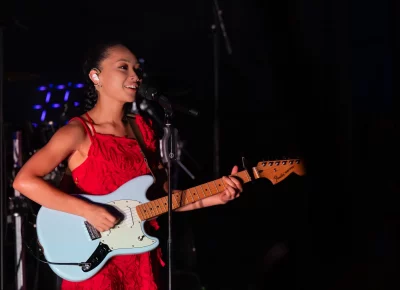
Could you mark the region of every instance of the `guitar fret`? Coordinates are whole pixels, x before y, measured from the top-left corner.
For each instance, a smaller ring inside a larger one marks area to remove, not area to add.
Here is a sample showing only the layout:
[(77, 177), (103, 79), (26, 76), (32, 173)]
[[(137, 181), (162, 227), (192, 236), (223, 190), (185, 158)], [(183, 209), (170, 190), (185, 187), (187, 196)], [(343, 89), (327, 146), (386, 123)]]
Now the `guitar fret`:
[(160, 204), (158, 199), (156, 200), (154, 200), (154, 206), (156, 210), (158, 215), (162, 214), (163, 212), (164, 211), (160, 208)]
[(145, 218), (145, 216), (143, 212), (142, 205), (140, 205), (136, 207), (138, 215), (139, 215), (140, 218), (141, 216), (141, 220), (144, 220)]
[(221, 183), (224, 188), (223, 190), (227, 189), (226, 188), (226, 186), (222, 178), (217, 180), (219, 181), (218, 186), (221, 186)]
[(146, 205), (146, 211), (149, 218), (151, 218), (152, 214), (151, 213), (150, 207), (151, 209), (150, 202), (147, 202)]
[(220, 179), (224, 187), (224, 191), (226, 189), (226, 185), (223, 180), (224, 179)]
[(149, 218), (148, 211), (147, 213), (146, 203), (144, 203), (143, 205), (142, 203), (144, 217), (147, 219)]
[(157, 215), (155, 212), (155, 208), (154, 207), (155, 203), (152, 201), (148, 203), (149, 205), (150, 211), (152, 215), (153, 216)]
[(164, 197), (162, 201), (163, 206), (165, 211), (168, 211), (168, 198), (166, 197)]
[(209, 185), (209, 182), (206, 183), (206, 184), (209, 190), (210, 194), (210, 196), (213, 195), (213, 194)]
[(217, 192), (215, 193), (219, 193), (219, 192), (218, 188), (215, 182), (215, 180), (212, 182), (216, 188)]
[(251, 180), (251, 178), (247, 170), (244, 171), (244, 172), (247, 177), (247, 182), (250, 182)]
[(153, 215), (156, 215), (155, 204), (152, 200), (150, 203), (149, 201), (150, 210)]
[[(179, 207), (179, 203), (176, 199), (176, 195), (174, 194), (172, 194), (172, 198), (173, 196), (172, 201), (172, 208), (174, 208), (175, 208)], [(174, 205), (174, 200), (176, 204), (176, 206), (174, 207)]]
[(166, 212), (167, 210), (167, 206), (166, 208), (165, 201), (166, 197), (162, 197), (164, 198), (159, 199), (159, 202), (163, 212)]
[(165, 212), (164, 204), (162, 200), (164, 199), (162, 197), (161, 199), (157, 199), (162, 212)]
[(187, 190), (185, 190), (183, 191), (184, 195), (185, 203), (184, 202), (185, 205), (189, 204), (189, 202), (187, 198)]
[(197, 197), (197, 201), (200, 200), (200, 195), (199, 197), (198, 191), (196, 187), (193, 187), (193, 188), (195, 191), (195, 196)]
[(191, 193), (190, 194), (190, 189), (186, 190), (188, 191), (188, 193), (190, 196), (192, 200), (193, 203), (194, 201), (194, 199)]
[(175, 207), (173, 202), (172, 207), (174, 210), (174, 208), (178, 208), (180, 205), (180, 203), (178, 199), (177, 193), (174, 193), (172, 194), (173, 200), (176, 204), (176, 205)]
[(162, 212), (160, 213), (159, 205), (157, 204), (157, 200), (155, 200), (153, 201), (154, 205), (154, 206), (156, 210), (157, 214), (162, 214)]
[(194, 202), (196, 201), (195, 197), (196, 195), (195, 191), (193, 194), (193, 192), (195, 189), (195, 187), (190, 188), (191, 192), (190, 192), (193, 203)]
[(139, 205), (141, 215), (143, 218), (143, 220), (147, 219), (146, 215), (144, 211), (144, 207), (142, 203), (140, 206)]
[(145, 209), (147, 217), (148, 218), (152, 217), (151, 216), (150, 212), (151, 214), (150, 208), (147, 202), (146, 204), (145, 202), (144, 206), (146, 210)]
[(182, 205), (181, 191), (174, 194), (177, 204), (177, 207), (181, 207)]
[(203, 187), (203, 185), (200, 185), (200, 187), (204, 196), (204, 199), (206, 197)]
[(159, 206), (160, 211), (163, 213), (165, 213), (165, 209), (164, 207), (163, 200), (164, 199), (160, 198), (156, 200), (158, 201), (157, 202)]

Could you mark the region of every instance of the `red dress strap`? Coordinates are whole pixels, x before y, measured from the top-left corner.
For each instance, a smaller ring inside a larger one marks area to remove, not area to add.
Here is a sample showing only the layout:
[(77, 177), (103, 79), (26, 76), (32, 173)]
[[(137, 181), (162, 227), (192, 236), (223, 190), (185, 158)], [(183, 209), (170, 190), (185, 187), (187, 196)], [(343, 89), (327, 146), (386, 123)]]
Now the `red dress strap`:
[(96, 133), (96, 131), (94, 127), (94, 123), (92, 119), (88, 113), (86, 112), (85, 114), (88, 119), (89, 123), (91, 126), (93, 134), (94, 136)]
[(72, 120), (77, 120), (81, 122), (85, 129), (85, 130), (89, 136), (91, 141), (93, 141), (94, 136), (95, 132), (94, 128), (91, 122), (90, 123), (92, 127), (93, 132), (88, 126), (85, 120), (81, 117), (77, 116), (78, 117), (74, 117), (68, 122), (74, 121)]

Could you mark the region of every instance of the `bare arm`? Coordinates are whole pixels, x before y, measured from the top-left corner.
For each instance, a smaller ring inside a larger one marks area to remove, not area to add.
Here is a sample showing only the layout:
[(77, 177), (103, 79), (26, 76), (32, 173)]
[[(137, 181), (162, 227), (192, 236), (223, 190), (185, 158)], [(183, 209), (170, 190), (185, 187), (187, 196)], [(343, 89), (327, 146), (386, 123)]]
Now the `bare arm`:
[(79, 148), (80, 144), (85, 140), (86, 136), (84, 128), (80, 125), (75, 123), (71, 123), (58, 130), (47, 144), (30, 158), (23, 166), (18, 173), (13, 183), (13, 187), (27, 197), (41, 205), (53, 209), (81, 216), (83, 216), (86, 209), (90, 203), (67, 194), (53, 186), (44, 180), (43, 177), (50, 172), (64, 160), (70, 154)]
[(45, 207), (56, 210), (80, 216), (84, 218), (98, 230), (102, 232), (111, 229), (119, 220), (103, 207), (88, 202), (68, 194), (44, 181), (43, 177), (57, 166), (72, 153), (80, 148), (87, 137), (85, 130), (80, 123), (76, 120), (58, 130), (47, 144), (30, 158), (19, 171), (13, 183), (13, 187), (30, 199)]
[(216, 196), (211, 196), (197, 201), (181, 207), (175, 210), (175, 211), (180, 212), (193, 210), (203, 208), (220, 204), (224, 204), (223, 203), (218, 195), (214, 195)]

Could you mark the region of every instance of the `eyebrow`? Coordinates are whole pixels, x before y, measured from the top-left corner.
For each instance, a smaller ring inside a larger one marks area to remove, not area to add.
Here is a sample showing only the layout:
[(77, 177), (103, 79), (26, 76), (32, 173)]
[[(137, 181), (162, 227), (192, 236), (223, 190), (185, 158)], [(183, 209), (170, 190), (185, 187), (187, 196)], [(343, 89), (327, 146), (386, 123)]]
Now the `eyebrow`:
[[(124, 58), (117, 60), (117, 63), (122, 61), (124, 62), (131, 63), (128, 59)], [(136, 61), (136, 62), (133, 63), (133, 65), (136, 69), (140, 67), (140, 63)]]
[[(122, 61), (126, 62), (131, 63), (131, 61), (125, 58), (123, 58), (116, 61), (118, 62)], [(134, 62), (134, 64), (137, 64), (137, 62)]]

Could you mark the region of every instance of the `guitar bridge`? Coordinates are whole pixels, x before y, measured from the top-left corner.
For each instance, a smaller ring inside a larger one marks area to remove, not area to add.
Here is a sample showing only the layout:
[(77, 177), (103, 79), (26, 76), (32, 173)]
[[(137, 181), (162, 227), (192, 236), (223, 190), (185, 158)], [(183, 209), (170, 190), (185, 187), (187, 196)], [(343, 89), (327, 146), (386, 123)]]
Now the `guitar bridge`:
[(101, 235), (99, 231), (94, 228), (91, 224), (86, 221), (84, 223), (87, 230), (91, 239), (91, 240), (95, 240), (101, 238)]

